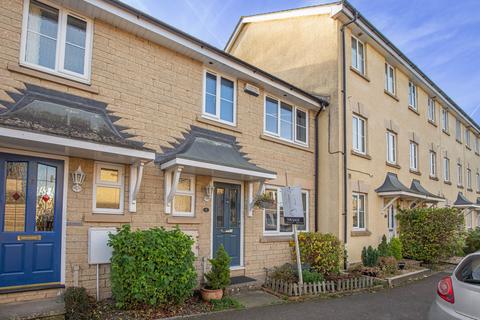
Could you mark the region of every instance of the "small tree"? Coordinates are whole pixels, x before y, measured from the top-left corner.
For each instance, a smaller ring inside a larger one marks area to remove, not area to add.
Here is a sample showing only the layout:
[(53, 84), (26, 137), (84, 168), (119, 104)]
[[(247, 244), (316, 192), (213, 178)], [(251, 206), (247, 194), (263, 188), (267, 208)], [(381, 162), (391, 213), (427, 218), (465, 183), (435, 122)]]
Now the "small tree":
[(378, 247), (378, 253), (380, 257), (385, 257), (389, 256), (389, 251), (388, 253), (389, 246), (387, 242), (387, 239), (385, 235), (383, 235), (382, 240)]
[(377, 265), (379, 256), (378, 250), (373, 248), (372, 246), (368, 246), (368, 248), (364, 247), (361, 256), (363, 265), (367, 267), (373, 267)]
[(401, 241), (398, 238), (394, 237), (390, 240), (390, 241), (388, 245), (388, 256), (391, 256), (398, 260), (402, 259), (403, 255), (403, 250)]
[(211, 264), (211, 270), (205, 274), (207, 281), (206, 287), (209, 289), (216, 290), (220, 289), (224, 290), (230, 283), (230, 265), (231, 259), (228, 254), (224, 248), (222, 244), (217, 251), (214, 259), (210, 259), (209, 261)]

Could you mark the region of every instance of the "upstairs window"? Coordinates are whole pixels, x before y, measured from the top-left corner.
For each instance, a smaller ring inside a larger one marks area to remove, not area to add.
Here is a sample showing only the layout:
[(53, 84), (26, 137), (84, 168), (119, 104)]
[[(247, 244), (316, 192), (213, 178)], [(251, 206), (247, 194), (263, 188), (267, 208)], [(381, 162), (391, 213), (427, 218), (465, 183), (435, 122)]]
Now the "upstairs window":
[(472, 188), (472, 173), (470, 168), (467, 168), (467, 188), (471, 190)]
[(267, 134), (272, 135), (284, 140), (306, 145), (308, 140), (308, 115), (307, 111), (290, 105), (286, 103), (270, 97), (266, 97), (265, 106), (265, 119), (264, 130)]
[(430, 176), (432, 177), (436, 177), (437, 175), (437, 157), (436, 152), (432, 151), (430, 151)]
[(428, 120), (433, 123), (437, 122), (436, 121), (436, 111), (435, 100), (431, 98), (428, 98)]
[(65, 9), (58, 7), (47, 5), (39, 1), (33, 0), (26, 0), (25, 5), (20, 63), (24, 65), (47, 72), (52, 73), (75, 80), (86, 82), (90, 81), (91, 50), (92, 34), (92, 22)]
[(417, 88), (415, 84), (411, 81), (409, 81), (409, 90), (408, 94), (409, 102), (409, 106), (416, 111), (417, 111)]
[(465, 129), (465, 143), (467, 147), (471, 148), (471, 140), (470, 129), (469, 131), (466, 127)]
[(443, 162), (444, 176), (444, 181), (446, 182), (450, 182), (450, 162), (449, 158), (445, 157)]
[(462, 164), (458, 163), (457, 166), (457, 184), (459, 187), (463, 186), (463, 168)]
[(387, 131), (386, 137), (387, 147), (387, 162), (391, 164), (396, 164), (397, 160), (397, 138), (396, 134), (390, 131)]
[(480, 138), (476, 136), (475, 139), (475, 151), (478, 155), (480, 152)]
[[(478, 192), (480, 192), (480, 173), (478, 170), (476, 174), (477, 191)], [(480, 224), (480, 221), (479, 222)]]
[(361, 41), (354, 37), (351, 38), (352, 56), (352, 67), (358, 71), (362, 74), (365, 74), (365, 58), (364, 45)]
[(447, 133), (449, 132), (449, 123), (448, 110), (444, 108), (442, 108), (441, 113), (442, 116), (441, 119), (442, 130)]
[(390, 94), (395, 95), (395, 69), (390, 64), (386, 63), (385, 64), (385, 90), (390, 93)]
[(456, 119), (456, 139), (458, 142), (462, 142), (462, 128), (461, 121), (458, 119)]
[(205, 72), (205, 79), (204, 106), (203, 115), (214, 120), (231, 125), (236, 125), (236, 115), (235, 82), (224, 77), (211, 72)]
[(410, 141), (410, 169), (413, 171), (418, 171), (418, 144), (412, 141), (411, 143)]
[(352, 128), (353, 138), (352, 136), (353, 144), (353, 149), (354, 151), (362, 154), (366, 154), (366, 120), (358, 116), (354, 115), (353, 117), (352, 124)]

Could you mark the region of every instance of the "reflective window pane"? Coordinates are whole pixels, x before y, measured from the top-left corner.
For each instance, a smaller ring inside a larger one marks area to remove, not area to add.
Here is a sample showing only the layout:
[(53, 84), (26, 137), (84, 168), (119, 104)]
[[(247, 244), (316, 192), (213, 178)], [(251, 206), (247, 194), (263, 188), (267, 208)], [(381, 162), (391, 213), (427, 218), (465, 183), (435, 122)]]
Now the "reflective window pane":
[(27, 36), (25, 56), (25, 60), (30, 63), (36, 64), (47, 68), (54, 69), (55, 67), (58, 26), (59, 13), (58, 10), (43, 4), (36, 1), (31, 1), (29, 11)]
[(180, 191), (190, 191), (192, 190), (191, 185), (191, 179), (189, 178), (182, 178), (182, 176), (179, 180), (177, 187), (177, 190)]
[(292, 107), (286, 104), (282, 103), (281, 105), (280, 112), (280, 135), (281, 137), (286, 139), (291, 140), (293, 139), (293, 114)]
[(37, 174), (36, 210), (36, 231), (53, 231), (55, 208), (56, 173), (57, 174), (55, 167), (39, 164)]
[[(277, 231), (277, 221), (278, 217), (276, 208), (271, 208), (273, 209), (266, 209), (264, 210), (265, 214), (265, 221), (264, 223), (265, 227), (265, 231)], [(276, 190), (266, 190), (266, 193), (270, 198), (275, 200), (275, 203), (277, 200), (277, 194)]]
[(216, 221), (215, 223), (217, 228), (221, 228), (224, 227), (224, 206), (225, 190), (222, 188), (216, 188), (215, 191), (215, 203), (216, 217)]
[(21, 232), (25, 231), (26, 200), (28, 164), (27, 162), (6, 162), (5, 200), (4, 225), (4, 232)]
[(110, 187), (96, 186), (96, 208), (103, 209), (120, 209), (120, 188), (114, 187)]
[(110, 182), (117, 183), (119, 180), (119, 174), (118, 170), (114, 169), (102, 168), (100, 170), (100, 180), (104, 182)]
[(214, 115), (216, 114), (216, 76), (212, 74), (208, 73), (206, 75), (205, 91), (206, 89), (205, 100), (205, 112)]
[(296, 120), (296, 139), (299, 141), (306, 143), (306, 136), (307, 130), (306, 125), (307, 119), (307, 115), (304, 111), (298, 110), (297, 109)]
[(266, 131), (269, 132), (277, 134), (278, 132), (278, 102), (275, 100), (268, 98), (266, 98), (266, 109), (265, 122), (266, 120), (265, 127)]
[(174, 209), (176, 213), (181, 212), (188, 213), (192, 212), (192, 196), (186, 195), (176, 195), (174, 198)]
[(67, 22), (66, 38), (65, 51), (65, 55), (64, 68), (75, 73), (84, 74), (85, 51), (86, 35), (87, 23), (80, 19), (68, 15)]
[(222, 78), (221, 79), (221, 96), (220, 115), (220, 119), (226, 121), (233, 122), (234, 118), (234, 84), (232, 81)]

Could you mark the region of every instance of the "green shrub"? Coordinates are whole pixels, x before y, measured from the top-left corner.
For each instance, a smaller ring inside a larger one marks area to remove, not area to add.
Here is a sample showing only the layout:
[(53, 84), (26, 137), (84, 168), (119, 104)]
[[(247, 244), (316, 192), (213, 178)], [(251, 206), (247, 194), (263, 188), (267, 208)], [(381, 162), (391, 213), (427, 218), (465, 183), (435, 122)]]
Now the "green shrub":
[(388, 245), (388, 256), (394, 257), (395, 259), (399, 260), (403, 258), (403, 251), (402, 244), (399, 238), (393, 237), (390, 241)]
[(304, 270), (302, 271), (303, 281), (305, 283), (314, 283), (323, 282), (324, 280), (324, 279), (323, 275), (313, 270)]
[(377, 250), (378, 250), (379, 257), (385, 257), (389, 256), (389, 244), (387, 243), (387, 239), (385, 235), (383, 235), (381, 243), (379, 245)]
[(395, 274), (398, 268), (398, 263), (396, 258), (392, 256), (389, 256), (385, 257), (380, 257), (378, 261), (378, 264), (380, 269), (384, 275), (391, 275)]
[(363, 265), (367, 267), (373, 267), (377, 265), (379, 256), (378, 250), (373, 248), (372, 246), (368, 246), (368, 248), (364, 247), (361, 256)]
[(288, 264), (290, 263), (286, 263), (281, 266), (277, 267), (274, 267), (270, 275), (270, 277), (276, 280), (281, 280), (285, 282), (296, 282), (297, 280), (297, 275), (293, 266), (294, 265)]
[(116, 235), (111, 234), (109, 244), (113, 249), (111, 261), (111, 277), (112, 293), (118, 307), (123, 308), (144, 305), (168, 305), (181, 303), (186, 299), (191, 296), (196, 285), (196, 272), (194, 266), (195, 257), (192, 251), (193, 241), (191, 237), (182, 232), (178, 228), (168, 231), (163, 228), (156, 228), (145, 230), (131, 231), (130, 226), (126, 225), (122, 227)]
[(480, 228), (476, 228), (478, 229), (470, 230), (467, 234), (467, 235), (465, 239), (465, 245), (463, 249), (464, 254), (469, 254), (477, 251), (480, 250)]
[(222, 244), (217, 251), (214, 259), (208, 259), (211, 264), (211, 270), (204, 275), (207, 280), (206, 288), (214, 290), (221, 289), (225, 289), (230, 283), (230, 265), (231, 259), (228, 254), (224, 248)]
[(66, 313), (65, 316), (66, 320), (86, 320), (91, 319), (92, 305), (91, 299), (88, 295), (85, 288), (81, 287), (70, 287), (66, 289), (64, 296), (65, 304), (65, 309)]
[(399, 228), (400, 238), (403, 249), (403, 256), (417, 260), (424, 261), (430, 263), (436, 263), (443, 258), (449, 258), (454, 254), (456, 245), (463, 235), (464, 222), (464, 218), (462, 213), (454, 208), (416, 208), (414, 209), (400, 209), (397, 218), (399, 222)]
[[(311, 232), (301, 232), (298, 236), (302, 264), (306, 264), (310, 265), (312, 269), (325, 276), (332, 274), (338, 274), (340, 270), (340, 266), (343, 260), (344, 245), (332, 234), (326, 234)], [(293, 240), (289, 243), (292, 248), (292, 253), (295, 260), (295, 244)]]

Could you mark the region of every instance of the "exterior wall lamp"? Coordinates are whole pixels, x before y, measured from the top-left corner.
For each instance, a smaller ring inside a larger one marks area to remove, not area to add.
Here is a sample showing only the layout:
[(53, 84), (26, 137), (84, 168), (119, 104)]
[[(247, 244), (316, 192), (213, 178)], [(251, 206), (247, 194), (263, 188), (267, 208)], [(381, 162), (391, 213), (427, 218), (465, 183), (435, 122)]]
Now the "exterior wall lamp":
[(74, 172), (71, 173), (71, 174), (73, 186), (72, 185), (72, 190), (77, 193), (81, 191), (82, 191), (82, 185), (85, 179), (86, 175), (83, 171), (80, 165), (79, 166)]
[(214, 187), (213, 183), (210, 182), (206, 187), (205, 185), (205, 194), (204, 199), (205, 201), (209, 201), (212, 197), (214, 191)]

